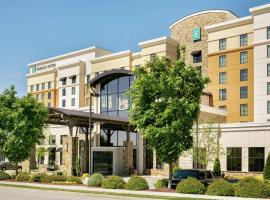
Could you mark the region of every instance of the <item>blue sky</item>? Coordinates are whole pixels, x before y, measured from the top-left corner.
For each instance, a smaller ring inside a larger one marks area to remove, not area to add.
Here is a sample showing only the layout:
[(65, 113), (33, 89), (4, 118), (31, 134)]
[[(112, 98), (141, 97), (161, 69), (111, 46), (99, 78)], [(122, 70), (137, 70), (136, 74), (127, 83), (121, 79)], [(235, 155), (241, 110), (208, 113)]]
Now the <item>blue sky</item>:
[(11, 85), (15, 85), (20, 96), (26, 94), (26, 78), (25, 76), (28, 72), (27, 64), (37, 60), (88, 47), (93, 45), (105, 48), (114, 52), (129, 49), (136, 51), (138, 42), (170, 34), (168, 26), (182, 17), (197, 11), (212, 9), (225, 9), (230, 10), (240, 16), (245, 16), (249, 15), (248, 8), (264, 4), (270, 2), (269, 0), (132, 0), (28, 0), (0, 0), (0, 92)]

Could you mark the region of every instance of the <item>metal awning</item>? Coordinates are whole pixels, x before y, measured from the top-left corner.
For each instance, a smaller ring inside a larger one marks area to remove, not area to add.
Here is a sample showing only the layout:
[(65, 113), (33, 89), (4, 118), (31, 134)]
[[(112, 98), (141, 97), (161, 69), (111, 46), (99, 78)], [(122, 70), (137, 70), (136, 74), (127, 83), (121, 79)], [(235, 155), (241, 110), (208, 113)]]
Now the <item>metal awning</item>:
[[(49, 108), (49, 113), (47, 122), (48, 124), (65, 125), (70, 126), (85, 127), (89, 127), (89, 112), (76, 110), (67, 109), (59, 108), (51, 108), (53, 107)], [(102, 114), (92, 113), (92, 123), (99, 123), (105, 128), (120, 128), (127, 129), (124, 127), (130, 127), (130, 122), (128, 118), (114, 116), (110, 116)]]

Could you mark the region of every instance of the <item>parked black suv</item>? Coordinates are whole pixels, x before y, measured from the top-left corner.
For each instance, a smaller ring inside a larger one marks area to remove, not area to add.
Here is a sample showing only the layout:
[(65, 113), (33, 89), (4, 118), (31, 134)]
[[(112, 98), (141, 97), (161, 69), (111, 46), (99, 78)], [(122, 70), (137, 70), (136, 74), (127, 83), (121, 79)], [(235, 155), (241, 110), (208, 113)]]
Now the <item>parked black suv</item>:
[(185, 179), (189, 178), (187, 177), (192, 177), (197, 179), (201, 181), (205, 186), (209, 185), (210, 183), (214, 181), (215, 177), (213, 171), (209, 170), (197, 169), (181, 169), (183, 170), (178, 170), (173, 174), (171, 186), (172, 189), (175, 189), (178, 183)]
[[(16, 170), (16, 166), (12, 164), (9, 162), (4, 162), (0, 163), (0, 170), (4, 170), (2, 171), (9, 170)], [(17, 167), (19, 171), (20, 170), (23, 168), (20, 166)]]

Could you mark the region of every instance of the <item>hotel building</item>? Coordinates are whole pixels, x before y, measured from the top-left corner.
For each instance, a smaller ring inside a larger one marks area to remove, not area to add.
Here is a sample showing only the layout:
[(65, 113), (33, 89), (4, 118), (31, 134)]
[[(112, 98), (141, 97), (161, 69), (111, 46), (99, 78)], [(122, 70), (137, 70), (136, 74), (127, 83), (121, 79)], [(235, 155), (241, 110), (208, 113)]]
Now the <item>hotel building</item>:
[[(225, 153), (220, 155), (222, 171), (229, 172), (261, 172), (264, 161), (270, 149), (270, 124), (267, 117), (270, 112), (270, 97), (268, 98), (270, 67), (269, 62), (270, 48), (269, 41), (270, 23), (263, 19), (270, 17), (270, 4), (250, 9), (251, 16), (240, 18), (232, 12), (224, 10), (212, 10), (195, 13), (178, 20), (170, 26), (171, 37), (163, 37), (138, 43), (141, 51), (135, 52), (129, 50), (113, 53), (102, 48), (92, 47), (50, 58), (29, 64), (28, 85), (28, 91), (50, 108), (50, 115), (55, 117), (49, 120), (49, 127), (46, 131), (48, 136), (43, 145), (36, 148), (44, 148), (50, 152), (43, 157), (37, 159), (41, 171), (56, 169), (72, 174), (76, 161), (80, 158), (83, 171), (100, 172), (107, 174), (129, 174), (135, 171), (139, 174), (166, 175), (168, 171), (168, 167), (159, 161), (154, 152), (147, 148), (147, 142), (129, 126), (128, 112), (129, 103), (125, 94), (134, 79), (132, 72), (134, 68), (143, 65), (155, 56), (164, 56), (174, 61), (178, 58), (178, 46), (185, 46), (186, 51), (185, 58), (186, 63), (194, 66), (204, 74), (210, 77), (211, 82), (205, 90), (201, 99), (201, 113), (198, 123), (202, 124), (204, 119), (208, 119), (220, 125), (220, 137), (219, 142)], [(194, 168), (195, 158), (188, 152), (179, 158), (178, 164), (183, 168)], [(89, 134), (89, 106), (91, 89), (96, 94), (91, 98), (93, 121), (91, 138)], [(212, 168), (212, 163), (201, 167)], [(200, 132), (205, 128), (201, 124)]]

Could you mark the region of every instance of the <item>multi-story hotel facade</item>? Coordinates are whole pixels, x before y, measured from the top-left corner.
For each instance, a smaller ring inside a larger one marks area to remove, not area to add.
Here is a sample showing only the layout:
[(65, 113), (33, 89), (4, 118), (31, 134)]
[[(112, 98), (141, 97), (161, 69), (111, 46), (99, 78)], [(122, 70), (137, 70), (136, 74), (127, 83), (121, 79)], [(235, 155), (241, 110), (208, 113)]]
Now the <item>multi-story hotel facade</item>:
[[(268, 68), (270, 49), (269, 45), (270, 23), (262, 19), (270, 15), (270, 4), (250, 9), (251, 16), (241, 18), (229, 11), (221, 10), (212, 10), (195, 13), (181, 19), (170, 26), (171, 37), (163, 37), (138, 43), (140, 51), (135, 53), (130, 50), (114, 53), (101, 48), (92, 47), (39, 61), (29, 64), (28, 85), (28, 92), (49, 107), (54, 116), (60, 117), (62, 121), (50, 121), (51, 125), (46, 131), (50, 138), (41, 146), (49, 151), (38, 165), (41, 170), (50, 169), (52, 165), (71, 175), (75, 162), (80, 158), (83, 170), (94, 172), (101, 171), (107, 174), (128, 174), (135, 170), (138, 174), (149, 173), (153, 175), (168, 173), (167, 166), (160, 162), (153, 152), (147, 148), (147, 142), (131, 128), (127, 127), (129, 102), (125, 94), (134, 79), (132, 72), (134, 68), (143, 65), (155, 56), (164, 56), (174, 61), (178, 58), (178, 46), (185, 46), (186, 52), (185, 59), (187, 63), (201, 70), (203, 74), (210, 77), (211, 81), (202, 96), (199, 124), (208, 119), (220, 125), (220, 145), (225, 153), (220, 156), (223, 172), (261, 172), (264, 161), (270, 149), (270, 125), (267, 121), (269, 104), (267, 95), (268, 83)], [(93, 125), (91, 140), (86, 128), (90, 102), (89, 93), (92, 89), (94, 93), (91, 100), (94, 124)], [(179, 158), (178, 164), (183, 168), (193, 168), (195, 160), (189, 152)], [(212, 162), (203, 168), (212, 168)], [(93, 141), (89, 152), (89, 140)], [(199, 130), (204, 130), (202, 125)], [(77, 116), (78, 120), (73, 120)]]

